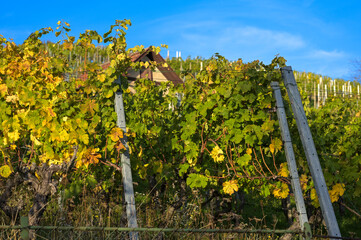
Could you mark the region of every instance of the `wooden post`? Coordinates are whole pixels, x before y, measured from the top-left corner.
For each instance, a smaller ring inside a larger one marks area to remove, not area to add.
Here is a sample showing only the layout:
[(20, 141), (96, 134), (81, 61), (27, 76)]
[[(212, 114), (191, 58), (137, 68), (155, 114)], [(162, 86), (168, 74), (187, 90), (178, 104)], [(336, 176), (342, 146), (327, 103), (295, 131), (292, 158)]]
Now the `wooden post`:
[(317, 84), (317, 108), (321, 107), (320, 106), (320, 84)]
[[(123, 139), (121, 139), (122, 144), (124, 145), (126, 149), (124, 153), (121, 155), (121, 159), (122, 177), (124, 189), (124, 195), (128, 225), (129, 228), (138, 228), (137, 221), (135, 203), (133, 184), (132, 177), (129, 152), (129, 147), (127, 143), (128, 142), (126, 134), (126, 124), (124, 106), (123, 101), (122, 92), (121, 88), (115, 94), (115, 110), (117, 114), (117, 126), (123, 130)], [(135, 240), (138, 239), (138, 233), (134, 232), (129, 233), (131, 240)], [(121, 79), (121, 78), (118, 78), (118, 82), (121, 87)]]
[(317, 108), (317, 104), (316, 93), (316, 80), (314, 83), (314, 108)]
[(292, 189), (295, 197), (296, 206), (299, 216), (300, 225), (301, 229), (304, 229), (304, 224), (308, 223), (308, 219), (303, 197), (303, 195), (299, 179), (295, 157), (288, 125), (282, 97), (280, 88), (278, 82), (272, 82), (271, 86), (274, 91), (274, 96), (276, 100), (277, 114), (280, 126), (282, 138), (283, 139), (287, 162), (291, 178)]
[(306, 95), (307, 93), (307, 79), (305, 79), (304, 82), (304, 89)]
[(352, 90), (352, 85), (350, 83), (349, 87), (350, 89), (349, 93), (350, 91), (350, 97), (352, 98), (353, 97)]
[(294, 78), (292, 68), (289, 66), (281, 68), (282, 76), (286, 87), (291, 104), (302, 143), (310, 170), (312, 176), (322, 212), (326, 225), (328, 232), (329, 236), (341, 237), (341, 235), (329, 194), (317, 153), (307, 119), (302, 103), (301, 99), (300, 94), (297, 88), (297, 84)]

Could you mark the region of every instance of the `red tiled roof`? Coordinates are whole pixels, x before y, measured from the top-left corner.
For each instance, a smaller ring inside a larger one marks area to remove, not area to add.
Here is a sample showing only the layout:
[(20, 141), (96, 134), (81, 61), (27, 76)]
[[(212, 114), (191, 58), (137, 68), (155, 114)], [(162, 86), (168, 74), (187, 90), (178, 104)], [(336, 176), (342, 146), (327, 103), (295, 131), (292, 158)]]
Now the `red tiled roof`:
[[(183, 82), (170, 66), (166, 67), (165, 67), (160, 64), (157, 66), (159, 70), (166, 78), (168, 80), (174, 83), (174, 85), (183, 84)], [(165, 63), (165, 61), (163, 57), (159, 54), (155, 54), (154, 52), (150, 52), (150, 54), (152, 54), (153, 59), (158, 63)]]
[(106, 62), (101, 65), (101, 66), (103, 70), (107, 69), (110, 65), (110, 62)]
[[(151, 51), (151, 47), (146, 48), (142, 53), (138, 52), (132, 53), (130, 55), (131, 61), (134, 62), (140, 61), (143, 57), (147, 56), (151, 61), (154, 61), (158, 63), (164, 63), (166, 62), (163, 57), (159, 54), (154, 53), (156, 52)], [(170, 66), (164, 67), (160, 64), (157, 66), (160, 72), (164, 75), (167, 80), (173, 82), (174, 85), (183, 84), (183, 82)], [(110, 62), (106, 62), (101, 65), (101, 66), (104, 70), (110, 66)]]

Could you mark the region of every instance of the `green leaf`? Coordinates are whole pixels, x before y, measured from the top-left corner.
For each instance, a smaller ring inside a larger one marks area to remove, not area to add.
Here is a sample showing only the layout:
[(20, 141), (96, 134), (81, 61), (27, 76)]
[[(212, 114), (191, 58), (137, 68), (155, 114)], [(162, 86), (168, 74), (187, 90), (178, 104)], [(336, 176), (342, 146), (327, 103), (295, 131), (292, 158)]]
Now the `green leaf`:
[(265, 197), (269, 196), (270, 194), (270, 186), (268, 185), (262, 185), (261, 190), (262, 195)]
[(192, 173), (191, 175), (190, 173), (186, 181), (187, 185), (191, 187), (192, 188), (205, 188), (207, 185), (209, 179), (206, 177), (200, 174), (198, 174)]
[(248, 165), (249, 161), (253, 158), (248, 154), (246, 154), (242, 156), (237, 160), (238, 165), (241, 167)]
[(86, 180), (87, 180), (87, 185), (92, 188), (94, 188), (97, 184), (97, 180), (92, 176), (88, 176)]
[(180, 164), (179, 169), (179, 176), (182, 177), (183, 177), (183, 176), (187, 171), (190, 165), (187, 163), (183, 164)]
[(108, 91), (105, 96), (107, 98), (109, 98), (113, 96), (113, 92), (114, 93), (112, 89), (108, 90)]

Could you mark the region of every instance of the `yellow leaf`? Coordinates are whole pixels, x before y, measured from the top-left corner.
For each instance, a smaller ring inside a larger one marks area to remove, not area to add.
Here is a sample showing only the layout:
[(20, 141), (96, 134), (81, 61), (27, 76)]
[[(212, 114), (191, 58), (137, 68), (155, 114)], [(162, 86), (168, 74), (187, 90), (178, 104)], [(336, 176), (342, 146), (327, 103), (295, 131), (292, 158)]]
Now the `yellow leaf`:
[(302, 174), (300, 178), (300, 181), (302, 189), (305, 190), (307, 189), (307, 184), (308, 180), (306, 175), (304, 174)]
[(88, 145), (89, 141), (89, 136), (86, 134), (84, 134), (80, 136), (80, 140), (86, 145)]
[(73, 43), (71, 42), (65, 41), (63, 44), (64, 49), (67, 49), (71, 51), (73, 48)]
[(43, 144), (36, 138), (36, 137), (31, 134), (30, 137), (31, 141), (33, 141), (36, 146), (39, 146)]
[(114, 68), (117, 64), (115, 60), (113, 60), (115, 59), (111, 60), (110, 65), (111, 68), (107, 68), (109, 69)]
[(109, 135), (112, 141), (116, 142), (121, 139), (123, 138), (123, 131), (118, 127), (116, 127), (112, 129), (110, 135)]
[(141, 146), (140, 148), (140, 152), (138, 153), (138, 157), (141, 157), (143, 153), (143, 150)]
[(196, 166), (194, 165), (198, 162), (196, 160), (198, 159), (188, 158), (187, 157), (187, 162), (188, 162), (190, 166)]
[(282, 149), (282, 141), (280, 139), (276, 138), (274, 140), (273, 138), (269, 147), (272, 154), (274, 154), (276, 151), (276, 153)]
[(289, 171), (287, 165), (287, 163), (283, 163), (282, 162), (281, 167), (279, 170), (278, 175), (282, 176), (283, 177), (288, 177), (289, 175)]
[(18, 140), (20, 138), (18, 130), (13, 131), (15, 132), (10, 132), (8, 133), (8, 137), (10, 141), (10, 142), (14, 142)]
[(211, 156), (216, 163), (219, 163), (224, 161), (224, 157), (223, 152), (218, 146), (215, 146), (212, 151), (211, 154)]
[(136, 137), (136, 133), (131, 131), (129, 128), (126, 128), (126, 135), (127, 137), (131, 137), (135, 138)]
[(98, 80), (103, 83), (105, 81), (106, 77), (106, 75), (104, 74), (99, 74), (98, 76)]
[(60, 141), (64, 141), (62, 142), (67, 141), (69, 140), (69, 135), (66, 130), (64, 130), (60, 132)]
[(3, 140), (4, 147), (5, 146), (7, 146), (9, 142), (8, 137), (4, 137)]
[[(34, 52), (30, 51), (28, 51), (29, 56), (32, 57), (34, 56)], [(25, 65), (24, 63), (26, 69), (27, 65), (25, 62)]]
[(113, 96), (114, 93), (112, 89), (108, 90), (108, 91), (105, 96), (105, 98), (109, 98)]
[(127, 56), (123, 53), (121, 53), (117, 55), (117, 59), (121, 61), (123, 61), (126, 57)]
[(58, 165), (62, 164), (62, 161), (59, 159), (49, 159), (47, 163), (49, 164), (47, 165), (50, 165), (55, 164), (53, 165)]
[(7, 165), (3, 165), (5, 166), (0, 167), (0, 176), (4, 177), (2, 178), (7, 178), (11, 175), (12, 171), (10, 167)]
[(76, 164), (76, 167), (79, 168), (83, 166), (84, 166), (87, 168), (88, 168), (90, 164), (95, 164), (99, 163), (99, 159), (101, 158), (101, 154), (97, 151), (99, 151), (99, 148), (90, 148), (86, 150), (84, 154), (83, 152), (81, 159), (80, 157)]
[(339, 198), (339, 197), (343, 195), (345, 191), (345, 185), (343, 184), (338, 183), (334, 185), (331, 190), (328, 191), (330, 196), (331, 202), (337, 202)]
[(61, 21), (59, 21), (58, 20), (57, 25), (60, 25), (61, 23)]
[(287, 184), (282, 182), (280, 188), (276, 187), (273, 191), (273, 195), (277, 198), (282, 199), (286, 198), (289, 194), (289, 188)]
[(8, 89), (6, 85), (4, 84), (0, 84), (0, 92), (1, 96), (3, 96), (7, 93), (7, 89)]
[(252, 149), (251, 148), (247, 148), (246, 153), (246, 154), (251, 155), (252, 153)]
[(274, 154), (275, 150), (274, 144), (272, 142), (269, 146), (271, 153)]
[(233, 193), (238, 191), (238, 187), (237, 182), (236, 180), (229, 180), (231, 181), (227, 181), (223, 183), (223, 191), (227, 194), (232, 195)]
[(319, 207), (320, 206), (319, 203), (317, 194), (315, 188), (312, 188), (311, 191), (310, 197), (313, 205), (316, 207)]

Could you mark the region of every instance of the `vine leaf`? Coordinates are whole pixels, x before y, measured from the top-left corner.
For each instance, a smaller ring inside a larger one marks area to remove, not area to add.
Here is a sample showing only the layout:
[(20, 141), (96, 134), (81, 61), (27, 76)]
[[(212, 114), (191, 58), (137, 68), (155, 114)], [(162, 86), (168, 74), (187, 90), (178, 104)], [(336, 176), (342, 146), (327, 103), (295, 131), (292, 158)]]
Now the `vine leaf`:
[(186, 181), (188, 186), (189, 185), (192, 188), (198, 188), (196, 187), (204, 188), (206, 187), (208, 182), (208, 178), (200, 174), (192, 173), (190, 173)]
[(272, 154), (276, 153), (282, 149), (282, 141), (280, 139), (276, 138), (274, 139), (272, 139), (272, 141), (269, 147)]
[(238, 187), (237, 182), (236, 180), (229, 180), (231, 181), (227, 181), (222, 184), (223, 186), (223, 191), (227, 194), (232, 195), (233, 193), (238, 191)]
[(5, 166), (0, 167), (0, 176), (4, 177), (2, 178), (7, 178), (11, 175), (12, 171), (10, 167), (7, 165), (3, 165)]
[(224, 161), (224, 157), (223, 152), (219, 147), (220, 146), (215, 146), (212, 151), (211, 154), (211, 155), (213, 159), (216, 163), (219, 163)]

